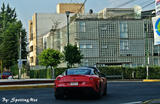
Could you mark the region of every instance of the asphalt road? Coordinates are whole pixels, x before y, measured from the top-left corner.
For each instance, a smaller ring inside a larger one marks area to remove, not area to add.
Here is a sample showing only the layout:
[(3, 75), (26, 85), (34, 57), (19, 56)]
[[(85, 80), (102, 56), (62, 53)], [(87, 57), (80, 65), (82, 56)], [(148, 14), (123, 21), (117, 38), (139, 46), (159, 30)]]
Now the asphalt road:
[(70, 98), (62, 100), (56, 100), (54, 97), (54, 90), (51, 88), (34, 89), (16, 90), (0, 91), (0, 104), (139, 104), (140, 102), (152, 99), (160, 99), (160, 82), (156, 82), (152, 83), (150, 82), (146, 83), (140, 82), (109, 82), (108, 85), (108, 95), (106, 96), (104, 96), (100, 99), (85, 98), (83, 97), (80, 98), (77, 96)]

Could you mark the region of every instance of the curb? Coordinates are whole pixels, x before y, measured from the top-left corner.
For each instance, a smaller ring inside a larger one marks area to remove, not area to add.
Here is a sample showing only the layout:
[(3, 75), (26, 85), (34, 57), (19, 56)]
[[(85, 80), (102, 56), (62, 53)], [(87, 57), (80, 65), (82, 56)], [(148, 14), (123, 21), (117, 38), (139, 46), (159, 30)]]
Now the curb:
[(160, 79), (144, 79), (143, 82), (160, 82)]
[(53, 83), (51, 84), (35, 84), (21, 85), (6, 85), (0, 86), (0, 90), (14, 90), (23, 89), (27, 89), (40, 88), (54, 88), (54, 84)]

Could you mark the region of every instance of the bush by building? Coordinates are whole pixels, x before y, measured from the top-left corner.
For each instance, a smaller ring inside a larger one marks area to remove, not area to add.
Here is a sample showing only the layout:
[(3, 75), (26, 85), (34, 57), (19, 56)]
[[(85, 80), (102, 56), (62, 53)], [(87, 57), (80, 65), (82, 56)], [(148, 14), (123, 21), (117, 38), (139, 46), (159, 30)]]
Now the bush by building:
[[(122, 75), (124, 79), (145, 79), (146, 77), (146, 67), (133, 67), (135, 68), (127, 67), (122, 67), (110, 66), (108, 67), (99, 67), (99, 70), (104, 74), (107, 76), (108, 75)], [(30, 73), (30, 78), (52, 78), (51, 75), (50, 70), (52, 69), (47, 70), (43, 69), (39, 70), (31, 70)], [(154, 67), (149, 67), (149, 78), (152, 79), (160, 79), (160, 67), (152, 66)], [(57, 76), (63, 73), (67, 68), (56, 68), (55, 71), (55, 76)]]

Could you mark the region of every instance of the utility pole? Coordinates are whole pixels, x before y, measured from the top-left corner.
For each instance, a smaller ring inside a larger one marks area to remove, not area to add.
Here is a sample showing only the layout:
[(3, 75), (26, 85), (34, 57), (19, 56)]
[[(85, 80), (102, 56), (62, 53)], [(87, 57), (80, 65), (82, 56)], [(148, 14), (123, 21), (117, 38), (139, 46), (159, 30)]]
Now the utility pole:
[[(147, 52), (146, 53), (147, 59), (146, 72), (146, 79), (150, 78), (149, 77), (149, 67), (148, 69), (149, 65), (149, 39), (147, 39)], [(148, 38), (147, 35), (146, 38)]]
[(147, 76), (146, 74), (146, 79), (150, 78), (149, 77), (149, 68), (148, 70), (149, 62), (149, 51), (147, 54), (147, 63), (146, 68), (147, 74), (146, 72)]
[(67, 42), (68, 40), (67, 45), (69, 45), (69, 19), (70, 11), (66, 11), (67, 21)]
[(21, 33), (20, 31), (20, 36), (19, 45), (20, 43), (19, 52), (19, 58), (18, 62), (19, 74), (18, 78), (21, 79), (21, 72), (22, 66), (21, 53)]

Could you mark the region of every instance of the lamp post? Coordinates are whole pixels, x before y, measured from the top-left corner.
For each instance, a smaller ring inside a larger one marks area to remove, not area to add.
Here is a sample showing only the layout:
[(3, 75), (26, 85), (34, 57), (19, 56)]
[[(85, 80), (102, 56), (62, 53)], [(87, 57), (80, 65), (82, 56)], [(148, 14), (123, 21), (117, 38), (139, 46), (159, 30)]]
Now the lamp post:
[(21, 72), (22, 66), (21, 53), (21, 46), (22, 48), (21, 43), (22, 39), (21, 41), (21, 35), (22, 35), (20, 31), (20, 38), (19, 42), (20, 46), (19, 51), (19, 58), (18, 63), (19, 73), (18, 78), (21, 79)]
[(67, 45), (69, 45), (69, 19), (70, 11), (66, 11), (65, 14), (66, 12), (67, 20)]
[(1, 58), (0, 62), (1, 60), (1, 76), (0, 76), (2, 80), (3, 70), (3, 63)]

